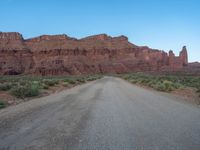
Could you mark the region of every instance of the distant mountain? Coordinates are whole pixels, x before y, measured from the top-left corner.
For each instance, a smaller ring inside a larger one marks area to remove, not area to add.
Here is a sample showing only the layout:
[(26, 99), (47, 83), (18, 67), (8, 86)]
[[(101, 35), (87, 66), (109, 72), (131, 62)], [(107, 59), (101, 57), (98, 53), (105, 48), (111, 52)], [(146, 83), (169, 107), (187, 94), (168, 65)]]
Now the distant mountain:
[(66, 35), (44, 35), (34, 38), (28, 39), (24, 39), (20, 33), (14, 32), (4, 33), (6, 32), (0, 32), (0, 74), (3, 75), (29, 74), (42, 75), (79, 75), (83, 74), (106, 73), (118, 73), (146, 71), (157, 72), (162, 72), (181, 71), (188, 66), (188, 56), (186, 47), (184, 46), (178, 57), (174, 55), (173, 51), (165, 52), (160, 50), (152, 49), (146, 46), (137, 46), (129, 42), (126, 36), (113, 37), (103, 34), (91, 36), (81, 39), (72, 38)]

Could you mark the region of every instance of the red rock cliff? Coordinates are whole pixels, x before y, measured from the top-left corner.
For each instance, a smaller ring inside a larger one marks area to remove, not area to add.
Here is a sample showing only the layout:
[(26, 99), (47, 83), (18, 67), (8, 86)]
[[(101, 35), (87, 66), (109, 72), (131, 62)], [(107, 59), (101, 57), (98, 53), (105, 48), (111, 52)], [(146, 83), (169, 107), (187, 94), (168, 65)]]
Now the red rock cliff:
[(45, 35), (30, 39), (24, 40), (21, 34), (17, 33), (0, 33), (0, 74), (26, 74), (49, 75), (74, 75), (98, 73), (122, 73), (126, 72), (149, 71), (178, 71), (188, 64), (186, 47), (180, 52), (180, 56), (176, 57), (171, 50), (168, 54), (163, 51), (151, 49), (147, 47), (139, 47), (129, 42), (127, 37), (123, 36), (117, 37), (111, 37), (105, 34), (92, 36), (81, 39), (77, 39), (69, 37), (66, 35)]

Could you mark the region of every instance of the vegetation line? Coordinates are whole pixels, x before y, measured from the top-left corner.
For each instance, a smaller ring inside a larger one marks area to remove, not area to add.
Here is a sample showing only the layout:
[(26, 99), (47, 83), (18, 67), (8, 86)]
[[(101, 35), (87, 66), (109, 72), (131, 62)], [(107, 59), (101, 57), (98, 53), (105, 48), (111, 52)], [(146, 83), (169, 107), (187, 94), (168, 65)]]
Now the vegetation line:
[(173, 91), (177, 89), (183, 89), (187, 87), (190, 87), (195, 89), (199, 96), (199, 102), (197, 103), (200, 103), (200, 77), (198, 76), (179, 75), (155, 75), (140, 73), (131, 73), (127, 74), (124, 74), (118, 75), (122, 78), (134, 84), (136, 84), (146, 86), (152, 88), (156, 90), (165, 92), (169, 92)]
[[(42, 94), (43, 93), (51, 88), (58, 86), (65, 87), (71, 87), (80, 84), (90, 81), (96, 80), (102, 77), (102, 75), (86, 75), (88, 76), (70, 77), (47, 77), (27, 76), (1, 76), (0, 79), (0, 92), (14, 97), (17, 99), (24, 99), (28, 97), (35, 97)], [(9, 105), (6, 99), (0, 99), (0, 109), (3, 108), (4, 108)]]

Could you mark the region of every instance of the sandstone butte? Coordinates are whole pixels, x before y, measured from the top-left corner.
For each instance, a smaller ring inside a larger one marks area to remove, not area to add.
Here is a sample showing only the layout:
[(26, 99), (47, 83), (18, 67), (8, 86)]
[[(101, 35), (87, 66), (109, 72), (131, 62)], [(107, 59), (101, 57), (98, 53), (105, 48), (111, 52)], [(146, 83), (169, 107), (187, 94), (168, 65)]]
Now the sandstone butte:
[(167, 53), (161, 50), (152, 49), (146, 46), (137, 46), (129, 42), (126, 36), (113, 37), (103, 34), (88, 37), (81, 39), (72, 38), (65, 35), (44, 35), (34, 38), (28, 39), (24, 39), (20, 33), (14, 32), (0, 32), (0, 75), (14, 75), (23, 74), (46, 75), (79, 75), (84, 74), (107, 73), (143, 72), (171, 72), (184, 70), (188, 65), (188, 56), (186, 47), (184, 45), (178, 57), (171, 50)]

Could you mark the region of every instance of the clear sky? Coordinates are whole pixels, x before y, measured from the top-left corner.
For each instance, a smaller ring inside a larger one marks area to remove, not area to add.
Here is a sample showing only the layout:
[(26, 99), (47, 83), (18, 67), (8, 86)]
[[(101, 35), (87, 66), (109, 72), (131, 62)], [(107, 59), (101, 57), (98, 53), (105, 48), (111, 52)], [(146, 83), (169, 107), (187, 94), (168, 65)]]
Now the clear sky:
[(5, 32), (15, 31), (23, 34), (24, 38), (28, 38), (44, 34), (66, 34), (73, 37), (80, 38), (90, 35), (104, 33), (108, 34), (112, 36), (124, 35), (128, 36), (130, 42), (141, 46), (146, 45), (152, 48), (155, 48), (167, 51), (172, 49), (177, 56), (183, 45), (187, 46), (189, 54), (189, 61), (200, 61), (200, 0), (0, 0), (0, 31)]

